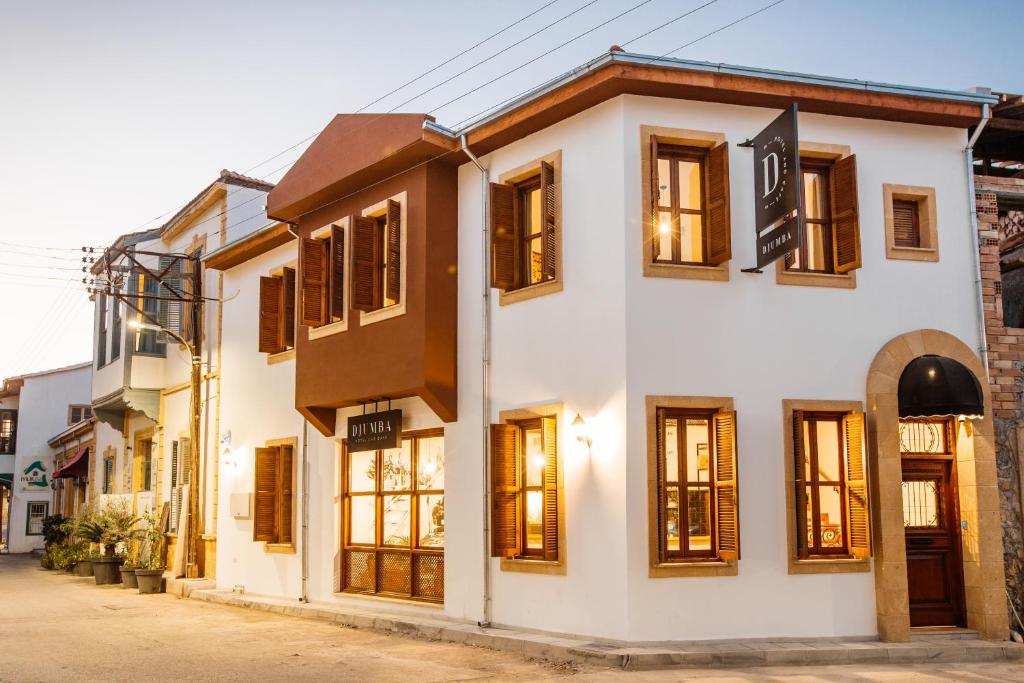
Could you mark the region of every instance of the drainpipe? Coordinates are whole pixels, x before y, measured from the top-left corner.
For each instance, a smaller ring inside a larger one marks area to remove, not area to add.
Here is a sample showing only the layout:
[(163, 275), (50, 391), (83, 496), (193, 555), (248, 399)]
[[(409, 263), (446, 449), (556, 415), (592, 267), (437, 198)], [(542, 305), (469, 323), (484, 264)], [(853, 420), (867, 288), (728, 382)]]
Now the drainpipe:
[(980, 343), (979, 350), (987, 382), (989, 378), (989, 361), (987, 347), (987, 336), (984, 313), (984, 298), (983, 294), (980, 249), (980, 242), (978, 230), (978, 217), (974, 176), (974, 168), (973, 147), (991, 117), (990, 107), (986, 102), (983, 106), (982, 117), (970, 138), (964, 151), (965, 155), (968, 191), (969, 220), (974, 257), (977, 318)]
[(301, 458), (301, 485), (302, 489), (301, 502), (301, 522), (302, 528), (300, 550), (301, 580), (301, 589), (300, 602), (309, 603), (308, 587), (309, 545), (309, 490), (308, 486), (309, 480), (308, 441), (308, 421), (303, 419), (302, 453)]
[(483, 538), (483, 619), (477, 624), (482, 627), (489, 627), (491, 620), (491, 560), (489, 548), (490, 544), (490, 466), (489, 451), (490, 415), (490, 342), (491, 327), (489, 235), (489, 172), (469, 148), (464, 133), (461, 137), (461, 148), (481, 172), (482, 240), (481, 252), (482, 256), (482, 397), (481, 401), (482, 419), (481, 430), (483, 462), (482, 472)]

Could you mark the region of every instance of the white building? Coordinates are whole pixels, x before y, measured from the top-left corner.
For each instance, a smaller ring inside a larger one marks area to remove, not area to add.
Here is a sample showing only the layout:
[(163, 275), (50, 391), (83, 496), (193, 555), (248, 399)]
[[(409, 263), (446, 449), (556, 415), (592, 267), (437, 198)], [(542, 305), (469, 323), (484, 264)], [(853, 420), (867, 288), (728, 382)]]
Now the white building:
[[(267, 214), (283, 223), (210, 251), (205, 265), (223, 272), (224, 302), (218, 452), (217, 525), (217, 585), (263, 594), (632, 642), (745, 637), (868, 636), (905, 641), (912, 625), (968, 626), (996, 639), (1007, 633), (990, 408), (978, 316), (977, 256), (964, 148), (991, 99), (983, 95), (849, 81), (612, 52), (454, 132), (415, 114), (337, 116), (269, 195)], [(755, 264), (754, 168), (745, 142), (796, 102), (806, 221), (800, 254), (759, 274), (742, 272)], [(400, 408), (398, 449), (356, 450), (350, 418)], [(921, 408), (954, 389), (957, 379), (976, 402)], [(934, 382), (914, 396), (898, 386)]]

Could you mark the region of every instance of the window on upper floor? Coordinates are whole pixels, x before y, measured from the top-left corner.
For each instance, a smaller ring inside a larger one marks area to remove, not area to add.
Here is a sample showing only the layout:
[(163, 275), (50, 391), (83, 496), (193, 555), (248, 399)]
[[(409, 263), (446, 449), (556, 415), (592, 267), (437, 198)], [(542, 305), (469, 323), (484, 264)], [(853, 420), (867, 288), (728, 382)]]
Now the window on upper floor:
[(18, 411), (13, 409), (0, 410), (0, 455), (9, 455), (15, 453), (16, 444), (17, 422)]
[(96, 360), (97, 368), (103, 367), (107, 362), (107, 345), (108, 327), (107, 323), (108, 307), (108, 301), (107, 296), (104, 292), (100, 292), (97, 296), (96, 302), (98, 322), (97, 329), (96, 352)]
[[(153, 277), (144, 273), (132, 275), (131, 283), (129, 290), (143, 298), (136, 299), (138, 307), (145, 313), (145, 318), (142, 314), (136, 313), (136, 318), (141, 322), (147, 323), (156, 322), (169, 324), (167, 315), (161, 316), (160, 300), (155, 297), (161, 296), (161, 283)], [(166, 343), (161, 332), (153, 329), (139, 329), (135, 331), (134, 352), (144, 354), (163, 355), (166, 351)]]
[(115, 459), (113, 455), (109, 455), (103, 458), (102, 481), (102, 487), (101, 492), (104, 494), (110, 494), (114, 492), (114, 467)]
[(72, 404), (68, 406), (68, 425), (73, 425), (92, 417), (92, 409), (91, 405), (85, 404)]
[(281, 268), (280, 274), (260, 278), (258, 326), (258, 352), (272, 354), (279, 353), (295, 347), (295, 322), (296, 276), (295, 270), (289, 267)]
[(800, 248), (789, 253), (785, 258), (785, 272), (827, 275), (845, 274), (861, 267), (861, 261), (855, 155), (849, 155), (838, 159), (811, 157), (801, 157), (801, 183), (804, 220), (800, 228)]
[(938, 249), (935, 192), (934, 187), (922, 187), (905, 185), (883, 184), (883, 204), (886, 238), (886, 255), (888, 259), (926, 261), (938, 261)]
[(309, 238), (302, 238), (300, 252), (300, 324), (315, 328), (344, 320), (346, 316), (346, 281), (346, 226), (335, 224), (316, 232)]
[(110, 361), (116, 360), (120, 357), (122, 340), (122, 304), (118, 295), (120, 294), (120, 288), (115, 288), (112, 305), (112, 320), (110, 342)]
[(394, 199), (388, 199), (382, 206), (365, 215), (355, 217), (352, 241), (352, 307), (358, 311), (371, 312), (397, 305), (401, 299), (402, 267), (402, 205)]

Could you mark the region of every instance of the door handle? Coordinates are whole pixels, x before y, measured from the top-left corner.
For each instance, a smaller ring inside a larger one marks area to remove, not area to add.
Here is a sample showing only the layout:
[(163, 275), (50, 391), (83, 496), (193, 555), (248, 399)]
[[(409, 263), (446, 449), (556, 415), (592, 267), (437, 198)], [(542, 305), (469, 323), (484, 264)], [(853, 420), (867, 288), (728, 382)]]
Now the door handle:
[(911, 545), (933, 545), (935, 541), (930, 538), (911, 538), (907, 539), (907, 543)]

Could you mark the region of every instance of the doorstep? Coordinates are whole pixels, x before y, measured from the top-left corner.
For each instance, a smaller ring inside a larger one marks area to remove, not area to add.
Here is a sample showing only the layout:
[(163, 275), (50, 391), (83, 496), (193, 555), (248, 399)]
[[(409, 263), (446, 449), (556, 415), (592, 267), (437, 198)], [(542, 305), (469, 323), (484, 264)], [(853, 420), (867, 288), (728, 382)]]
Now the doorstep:
[(165, 592), (176, 596), (185, 598), (190, 597), (193, 591), (214, 589), (216, 585), (215, 579), (197, 578), (190, 579), (186, 578), (169, 578), (165, 573)]
[(1024, 644), (965, 638), (928, 637), (902, 643), (885, 643), (875, 640), (838, 638), (683, 641), (635, 645), (542, 634), (495, 627), (483, 628), (471, 623), (439, 618), (386, 615), (379, 612), (223, 591), (195, 588), (187, 597), (212, 603), (251, 608), (290, 616), (323, 620), (350, 627), (381, 630), (433, 640), (461, 643), (517, 653), (525, 656), (553, 661), (601, 665), (632, 670), (677, 667), (708, 667), (800, 665), (863, 663), (872, 664), (938, 662), (1024, 661)]

